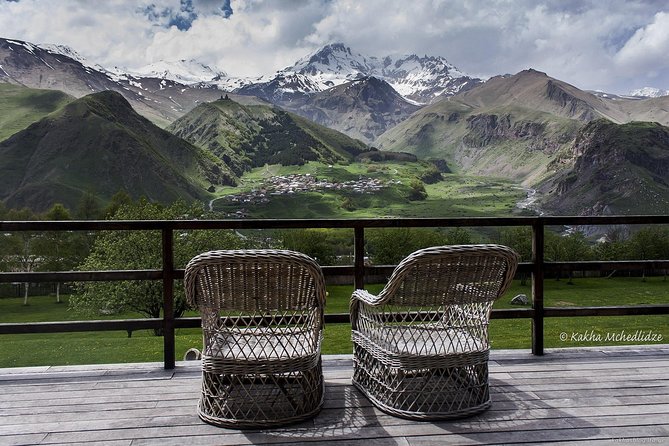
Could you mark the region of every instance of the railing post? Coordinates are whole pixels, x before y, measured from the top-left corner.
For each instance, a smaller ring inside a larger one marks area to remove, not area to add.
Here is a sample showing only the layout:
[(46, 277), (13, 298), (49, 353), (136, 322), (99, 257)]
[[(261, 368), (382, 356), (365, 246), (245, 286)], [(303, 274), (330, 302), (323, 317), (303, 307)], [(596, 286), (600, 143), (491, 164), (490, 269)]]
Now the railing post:
[(164, 351), (164, 368), (168, 370), (175, 368), (175, 332), (174, 309), (174, 268), (173, 245), (173, 229), (169, 227), (162, 229), (163, 285), (163, 294), (164, 298), (163, 307), (163, 329)]
[(544, 355), (544, 225), (541, 219), (537, 219), (532, 226), (532, 260), (533, 264), (532, 275), (532, 305), (534, 312), (532, 320), (532, 353), (535, 355)]
[(364, 289), (364, 259), (365, 255), (364, 248), (364, 227), (360, 226), (356, 226), (354, 229), (354, 289)]

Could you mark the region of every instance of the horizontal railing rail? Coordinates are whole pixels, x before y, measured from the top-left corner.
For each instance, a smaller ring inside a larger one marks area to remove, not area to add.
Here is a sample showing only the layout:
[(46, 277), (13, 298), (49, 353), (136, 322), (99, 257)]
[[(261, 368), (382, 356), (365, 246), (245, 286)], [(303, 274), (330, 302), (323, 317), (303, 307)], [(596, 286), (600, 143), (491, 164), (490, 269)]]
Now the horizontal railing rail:
[[(532, 307), (527, 309), (495, 309), (490, 316), (494, 319), (509, 319), (524, 318), (532, 320), (532, 353), (542, 355), (544, 351), (544, 317), (618, 316), (631, 315), (669, 315), (669, 305), (650, 305), (560, 308), (544, 307), (544, 274), (583, 271), (645, 270), (669, 270), (669, 260), (584, 261), (572, 262), (545, 262), (544, 257), (544, 228), (553, 226), (648, 225), (669, 224), (669, 215), (656, 216), (596, 216), (428, 218), (312, 220), (305, 219), (193, 220), (107, 221), (0, 221), (0, 233), (30, 231), (129, 231), (148, 230), (161, 231), (162, 247), (162, 269), (106, 271), (12, 272), (0, 272), (0, 283), (28, 282), (32, 283), (137, 280), (163, 280), (163, 318), (156, 319), (109, 320), (23, 323), (0, 323), (0, 334), (47, 333), (116, 330), (162, 329), (164, 340), (164, 363), (166, 370), (175, 366), (175, 328), (200, 328), (200, 317), (174, 318), (174, 281), (182, 279), (185, 271), (174, 267), (173, 240), (175, 231), (217, 229), (247, 230), (252, 229), (297, 229), (318, 228), (353, 229), (353, 265), (341, 266), (323, 266), (324, 276), (352, 276), (354, 288), (364, 288), (365, 277), (391, 275), (394, 265), (365, 265), (365, 230), (375, 228), (420, 227), (499, 227), (522, 226), (532, 228), (532, 261), (520, 263), (518, 273), (531, 273), (532, 291)], [(349, 323), (350, 319), (348, 314), (325, 314), (325, 323)]]

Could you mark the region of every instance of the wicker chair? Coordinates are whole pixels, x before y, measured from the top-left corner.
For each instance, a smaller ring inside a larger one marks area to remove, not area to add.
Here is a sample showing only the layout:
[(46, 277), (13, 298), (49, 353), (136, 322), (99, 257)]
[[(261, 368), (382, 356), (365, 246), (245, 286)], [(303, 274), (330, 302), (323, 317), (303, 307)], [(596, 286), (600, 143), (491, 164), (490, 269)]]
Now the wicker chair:
[(204, 342), (202, 357), (202, 391), (197, 413), (206, 422), (219, 426), (240, 428), (271, 427), (308, 419), (319, 412), (323, 404), (324, 386), (320, 352), (322, 336), (325, 289), (322, 271), (314, 260), (302, 253), (280, 250), (225, 250), (203, 253), (193, 258), (186, 267), (185, 282), (187, 302), (201, 312)]
[(446, 419), (472, 415), (490, 407), (488, 380), (488, 361), (489, 351), (488, 328), (489, 316), (493, 302), (506, 291), (515, 273), (519, 257), (512, 249), (497, 245), (463, 245), (426, 248), (415, 252), (406, 258), (397, 266), (383, 290), (376, 296), (362, 290), (354, 290), (350, 305), (354, 351), (354, 369), (353, 384), (366, 395), (375, 406), (392, 415), (418, 420)]

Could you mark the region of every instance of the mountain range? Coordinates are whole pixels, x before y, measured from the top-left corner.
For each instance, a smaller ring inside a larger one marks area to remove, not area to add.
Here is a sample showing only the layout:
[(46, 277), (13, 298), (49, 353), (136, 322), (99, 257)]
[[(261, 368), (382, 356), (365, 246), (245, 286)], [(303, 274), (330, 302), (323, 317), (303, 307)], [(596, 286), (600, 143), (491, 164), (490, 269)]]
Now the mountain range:
[[(466, 76), (442, 58), (429, 56), (366, 57), (341, 44), (328, 45), (272, 75), (254, 79), (232, 79), (220, 70), (191, 61), (152, 64), (134, 74), (89, 63), (70, 48), (0, 39), (0, 93), (6, 112), (0, 119), (0, 141), (9, 161), (1, 161), (0, 169), (20, 169), (15, 160), (32, 161), (18, 154), (23, 146), (30, 146), (39, 161), (46, 152), (67, 156), (43, 129), (48, 124), (68, 129), (62, 110), (81, 109), (81, 101), (101, 101), (87, 96), (90, 92), (111, 90), (118, 93), (106, 109), (128, 114), (117, 99), (120, 93), (131, 107), (153, 122), (139, 126), (152, 135), (139, 137), (154, 148), (164, 136), (155, 124), (172, 133), (180, 141), (178, 153), (191, 153), (190, 173), (183, 181), (166, 174), (154, 180), (163, 186), (174, 179), (179, 185), (171, 195), (204, 199), (216, 184), (231, 184), (248, 169), (268, 163), (299, 164), (315, 159), (329, 163), (348, 162), (374, 146), (386, 151), (403, 152), (434, 161), (458, 173), (508, 178), (539, 192), (541, 208), (547, 213), (667, 213), (668, 179), (657, 166), (664, 166), (669, 144), (665, 131), (669, 122), (669, 96), (646, 98), (654, 93), (645, 90), (632, 97), (585, 91), (533, 69), (483, 80)], [(25, 179), (51, 174), (31, 167), (20, 182), (9, 174), (3, 199), (9, 204), (34, 203), (34, 185)], [(74, 148), (95, 152), (82, 127), (66, 140)], [(128, 123), (121, 125), (130, 139), (141, 133)], [(100, 142), (109, 145), (117, 133), (101, 133)], [(109, 123), (126, 122), (112, 113), (105, 115)], [(171, 172), (172, 160), (153, 170)], [(65, 181), (55, 181), (51, 191), (63, 190)], [(93, 187), (86, 180), (69, 191)], [(106, 197), (113, 188), (131, 183), (109, 185), (102, 195)], [(89, 113), (77, 118), (90, 125)]]
[[(367, 77), (373, 77), (385, 81), (405, 99), (418, 105), (434, 102), (440, 97), (452, 95), (471, 88), (483, 82), (481, 79), (464, 74), (442, 57), (407, 55), (399, 56), (369, 57), (353, 51), (341, 42), (324, 46), (313, 53), (299, 60), (292, 66), (285, 68), (270, 76), (263, 77), (251, 83), (234, 88), (233, 91), (240, 93), (250, 93), (272, 102), (288, 100), (299, 95), (321, 92), (342, 84)], [(218, 84), (226, 89), (228, 84)]]
[[(75, 97), (102, 90), (113, 90), (122, 94), (137, 111), (163, 128), (201, 103), (220, 99), (222, 89), (236, 102), (250, 104), (273, 103), (324, 125), (332, 126), (368, 143), (422, 105), (473, 87), (481, 83), (481, 79), (465, 75), (441, 57), (408, 55), (399, 57), (388, 56), (381, 58), (364, 56), (339, 43), (325, 46), (288, 67), (269, 76), (242, 79), (227, 77), (225, 73), (195, 61), (157, 62), (132, 72), (115, 67), (108, 69), (88, 61), (71, 48), (60, 45), (38, 45), (27, 42), (0, 38), (0, 82), (7, 82), (34, 88), (58, 89)], [(376, 88), (380, 96), (361, 95), (347, 107), (328, 97), (332, 95), (341, 97), (344, 90), (331, 88), (367, 80), (381, 80), (391, 88)], [(392, 106), (400, 112), (394, 116), (389, 116), (387, 109)], [(351, 125), (353, 117), (356, 123)]]

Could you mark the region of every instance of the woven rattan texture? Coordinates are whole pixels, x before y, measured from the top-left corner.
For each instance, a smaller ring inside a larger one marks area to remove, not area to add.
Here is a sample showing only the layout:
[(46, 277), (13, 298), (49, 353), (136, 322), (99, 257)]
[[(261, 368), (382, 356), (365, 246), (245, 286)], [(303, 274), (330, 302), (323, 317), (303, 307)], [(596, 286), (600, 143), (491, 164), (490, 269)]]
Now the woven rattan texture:
[(376, 296), (362, 290), (355, 290), (350, 305), (354, 351), (354, 370), (353, 383), (378, 407), (388, 413), (410, 419), (448, 419), (475, 414), (489, 407), (488, 370), (489, 338), (487, 333), (491, 306), (508, 288), (515, 273), (519, 258), (512, 249), (498, 245), (459, 245), (427, 248), (414, 252), (397, 266), (383, 290)]
[(283, 250), (223, 250), (204, 253), (193, 258), (186, 267), (185, 284), (188, 303), (201, 312), (203, 330), (202, 377), (202, 392), (198, 408), (199, 416), (208, 423), (226, 427), (249, 428), (278, 426), (307, 419), (315, 415), (322, 408), (324, 392), (320, 351), (322, 338), (325, 285), (321, 269), (313, 259), (301, 253)]

